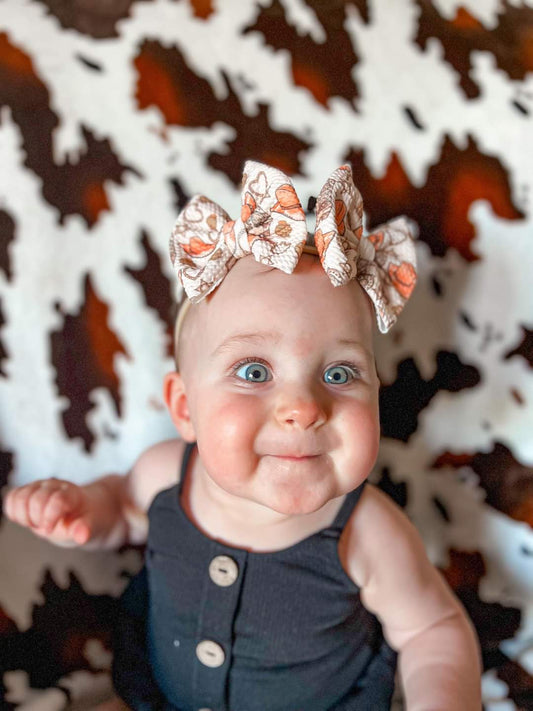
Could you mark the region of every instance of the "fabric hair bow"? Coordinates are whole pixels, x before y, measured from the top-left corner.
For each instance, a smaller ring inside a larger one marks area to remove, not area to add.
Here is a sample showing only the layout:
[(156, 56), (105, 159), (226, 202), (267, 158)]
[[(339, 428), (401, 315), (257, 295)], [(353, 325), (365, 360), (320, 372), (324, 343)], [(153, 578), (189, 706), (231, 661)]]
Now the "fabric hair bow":
[(350, 165), (344, 165), (333, 172), (319, 193), (316, 204), (316, 227), (313, 246), (306, 243), (308, 237), (304, 211), (291, 181), (283, 172), (264, 164), (248, 161), (244, 166), (241, 213), (237, 220), (232, 220), (220, 206), (203, 196), (196, 195), (188, 202), (177, 218), (170, 241), (170, 253), (173, 265), (188, 297), (194, 303), (200, 301), (217, 287), (238, 259), (251, 254), (259, 262), (289, 273), (294, 270), (303, 251), (318, 254), (326, 274), (335, 287), (356, 279), (374, 303), (379, 330), (386, 333), (397, 319), (416, 282), (416, 258), (413, 238), (409, 223), (403, 216), (392, 220), (363, 236), (363, 200), (353, 181)]

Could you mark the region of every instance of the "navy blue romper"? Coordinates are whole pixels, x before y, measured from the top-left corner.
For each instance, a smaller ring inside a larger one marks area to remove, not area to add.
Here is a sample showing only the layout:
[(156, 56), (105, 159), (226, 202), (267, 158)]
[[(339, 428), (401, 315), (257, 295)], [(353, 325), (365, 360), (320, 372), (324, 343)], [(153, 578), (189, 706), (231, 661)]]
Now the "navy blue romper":
[(186, 448), (179, 484), (158, 494), (150, 507), (146, 564), (125, 591), (115, 640), (113, 674), (116, 691), (131, 708), (140, 710), (195, 711), (383, 711), (390, 709), (397, 655), (384, 640), (378, 620), (362, 606), (359, 589), (344, 572), (338, 556), (338, 540), (361, 494), (365, 484), (348, 494), (332, 525), (286, 549), (270, 553), (255, 553), (222, 544), (203, 535), (187, 517), (180, 504), (180, 496), (192, 447)]

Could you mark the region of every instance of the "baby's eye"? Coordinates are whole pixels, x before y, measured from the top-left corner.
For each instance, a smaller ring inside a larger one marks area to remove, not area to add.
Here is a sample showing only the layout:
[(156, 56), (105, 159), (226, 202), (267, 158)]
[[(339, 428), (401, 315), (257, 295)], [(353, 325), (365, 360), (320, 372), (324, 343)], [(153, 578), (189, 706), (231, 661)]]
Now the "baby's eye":
[(331, 384), (345, 384), (356, 378), (356, 373), (354, 369), (345, 365), (336, 365), (325, 370), (323, 377), (324, 382)]
[(241, 379), (250, 382), (262, 383), (272, 379), (271, 373), (268, 367), (261, 363), (255, 362), (246, 363), (238, 367), (235, 372), (236, 376)]

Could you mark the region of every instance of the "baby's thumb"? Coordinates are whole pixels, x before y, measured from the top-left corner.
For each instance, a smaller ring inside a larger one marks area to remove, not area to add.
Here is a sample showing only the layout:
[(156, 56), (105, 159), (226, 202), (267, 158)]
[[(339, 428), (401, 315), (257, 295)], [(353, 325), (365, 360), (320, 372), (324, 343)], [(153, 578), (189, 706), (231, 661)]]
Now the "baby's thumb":
[(68, 535), (70, 539), (78, 545), (84, 545), (90, 540), (92, 531), (88, 516), (83, 516), (73, 520), (68, 526)]

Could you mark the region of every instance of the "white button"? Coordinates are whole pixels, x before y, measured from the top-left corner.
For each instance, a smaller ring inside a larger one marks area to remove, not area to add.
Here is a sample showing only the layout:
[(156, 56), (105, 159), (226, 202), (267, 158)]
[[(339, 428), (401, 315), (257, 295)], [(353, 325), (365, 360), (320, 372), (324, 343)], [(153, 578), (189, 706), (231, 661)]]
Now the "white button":
[(225, 654), (223, 648), (215, 642), (211, 640), (204, 640), (198, 644), (196, 648), (196, 655), (200, 662), (206, 666), (214, 668), (221, 666), (225, 660)]
[(237, 579), (239, 572), (238, 565), (231, 557), (222, 555), (214, 557), (209, 566), (209, 574), (212, 581), (216, 584), (224, 587), (232, 585)]
[(197, 710), (199, 711), (213, 711), (209, 708), (201, 708), (199, 709)]

